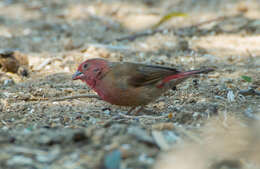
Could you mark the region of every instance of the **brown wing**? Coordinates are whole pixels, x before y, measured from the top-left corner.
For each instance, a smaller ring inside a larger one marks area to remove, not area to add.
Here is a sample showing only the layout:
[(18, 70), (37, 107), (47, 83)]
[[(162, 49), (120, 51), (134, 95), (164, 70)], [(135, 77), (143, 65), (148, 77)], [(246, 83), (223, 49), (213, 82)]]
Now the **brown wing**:
[(128, 73), (132, 75), (128, 78), (128, 84), (134, 86), (134, 87), (138, 87), (148, 85), (155, 84), (163, 79), (168, 76), (178, 73), (179, 71), (173, 68), (158, 66), (151, 65), (139, 64), (130, 63), (133, 71), (134, 72)]

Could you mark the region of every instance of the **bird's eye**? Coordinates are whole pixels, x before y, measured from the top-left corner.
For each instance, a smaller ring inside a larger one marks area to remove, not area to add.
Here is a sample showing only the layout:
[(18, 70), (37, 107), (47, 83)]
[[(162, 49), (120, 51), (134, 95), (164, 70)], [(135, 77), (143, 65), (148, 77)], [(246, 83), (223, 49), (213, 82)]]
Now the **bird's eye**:
[(85, 69), (87, 69), (88, 65), (86, 64), (84, 64), (83, 67)]

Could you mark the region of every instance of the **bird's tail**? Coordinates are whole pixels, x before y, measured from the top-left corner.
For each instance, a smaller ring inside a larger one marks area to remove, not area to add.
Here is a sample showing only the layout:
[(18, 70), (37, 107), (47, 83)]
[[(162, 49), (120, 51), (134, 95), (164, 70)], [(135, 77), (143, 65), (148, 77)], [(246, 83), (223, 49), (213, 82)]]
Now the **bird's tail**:
[(177, 79), (181, 79), (186, 78), (192, 75), (204, 73), (208, 73), (214, 71), (214, 69), (206, 69), (202, 70), (203, 69), (199, 70), (194, 70), (183, 72), (175, 73), (177, 74), (171, 75), (169, 76), (164, 79), (163, 78), (163, 83), (166, 83), (172, 80)]

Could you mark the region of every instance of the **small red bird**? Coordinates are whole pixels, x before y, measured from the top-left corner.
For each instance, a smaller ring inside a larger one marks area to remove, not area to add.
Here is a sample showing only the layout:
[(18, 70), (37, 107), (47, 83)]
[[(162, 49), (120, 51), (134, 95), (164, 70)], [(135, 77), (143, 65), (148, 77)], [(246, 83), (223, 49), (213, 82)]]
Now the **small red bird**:
[(181, 72), (173, 68), (158, 66), (126, 62), (110, 62), (106, 60), (97, 58), (87, 60), (80, 64), (76, 72), (71, 79), (75, 80), (80, 79), (93, 89), (103, 100), (108, 102), (112, 104), (123, 106), (129, 106), (133, 107), (129, 112), (138, 106), (142, 107), (137, 111), (139, 112), (143, 106), (155, 100), (156, 99), (169, 89), (174, 87), (192, 75), (197, 74), (203, 73), (207, 73), (214, 70), (212, 69), (196, 70)]

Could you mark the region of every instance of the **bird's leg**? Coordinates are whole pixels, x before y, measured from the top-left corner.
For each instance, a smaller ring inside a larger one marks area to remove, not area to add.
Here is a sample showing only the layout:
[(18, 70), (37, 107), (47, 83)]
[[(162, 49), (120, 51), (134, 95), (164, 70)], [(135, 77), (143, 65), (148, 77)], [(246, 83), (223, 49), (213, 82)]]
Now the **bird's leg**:
[(145, 107), (141, 106), (137, 111), (133, 113), (135, 116), (139, 114), (143, 109)]
[[(135, 114), (135, 116), (139, 114), (140, 112), (141, 111), (142, 111), (144, 107), (142, 105), (138, 110), (133, 113), (134, 116)], [(133, 111), (136, 107), (132, 107), (127, 113), (126, 115), (131, 115), (131, 111), (132, 113)]]
[(125, 114), (130, 115), (131, 113), (136, 107), (133, 107)]

